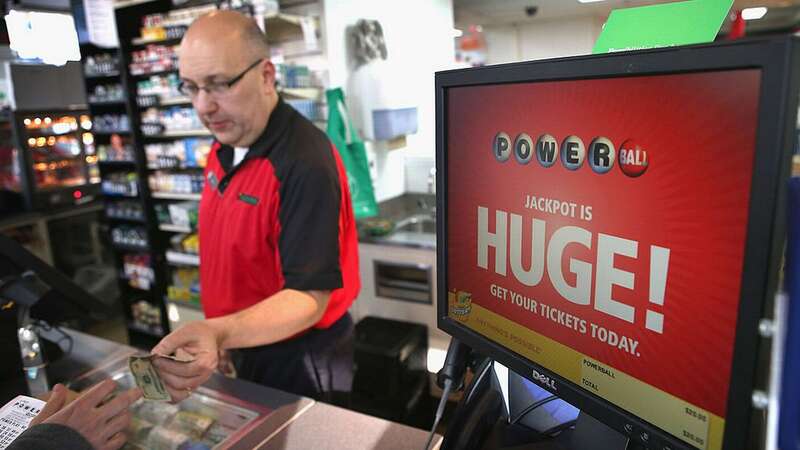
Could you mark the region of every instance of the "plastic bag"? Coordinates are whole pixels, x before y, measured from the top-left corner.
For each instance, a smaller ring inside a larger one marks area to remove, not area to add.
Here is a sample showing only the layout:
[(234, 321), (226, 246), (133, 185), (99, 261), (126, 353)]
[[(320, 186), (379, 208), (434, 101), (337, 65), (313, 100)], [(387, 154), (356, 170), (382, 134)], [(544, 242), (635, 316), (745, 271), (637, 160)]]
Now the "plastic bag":
[(326, 90), (327, 101), (329, 110), (328, 117), (327, 134), (338, 151), (346, 170), (353, 205), (353, 209), (356, 219), (371, 217), (378, 215), (378, 208), (370, 175), (365, 145), (354, 128), (351, 121), (344, 102), (344, 95), (341, 88)]

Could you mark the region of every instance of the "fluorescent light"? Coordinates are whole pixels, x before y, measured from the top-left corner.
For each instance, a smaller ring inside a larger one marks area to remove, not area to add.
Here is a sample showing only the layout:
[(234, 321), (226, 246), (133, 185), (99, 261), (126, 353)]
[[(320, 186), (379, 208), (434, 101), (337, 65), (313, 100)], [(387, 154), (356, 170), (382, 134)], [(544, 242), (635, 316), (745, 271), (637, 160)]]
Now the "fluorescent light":
[(27, 59), (39, 59), (46, 64), (63, 65), (68, 61), (80, 61), (80, 55), (78, 38), (72, 16), (67, 14), (32, 12), (11, 10), (5, 17), (6, 24), (10, 41), (10, 48), (15, 51), (20, 58)]
[(744, 20), (753, 20), (760, 19), (767, 13), (768, 9), (767, 7), (755, 7), (751, 8), (746, 8), (742, 10), (742, 16)]
[(452, 31), (452, 36), (456, 38), (459, 37), (461, 37), (463, 35), (463, 31), (459, 29), (455, 28)]
[(578, 0), (579, 3), (592, 3), (604, 1), (605, 0)]

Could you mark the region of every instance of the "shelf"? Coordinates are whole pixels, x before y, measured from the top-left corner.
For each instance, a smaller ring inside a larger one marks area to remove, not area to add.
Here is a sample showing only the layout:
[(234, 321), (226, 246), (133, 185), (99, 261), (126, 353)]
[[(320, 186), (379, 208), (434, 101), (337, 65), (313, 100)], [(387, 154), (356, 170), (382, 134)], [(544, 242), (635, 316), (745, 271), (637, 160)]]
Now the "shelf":
[(149, 72), (141, 73), (137, 73), (135, 74), (131, 72), (131, 76), (139, 78), (144, 77), (150, 77), (150, 76), (166, 74), (172, 73), (176, 73), (178, 72), (178, 68), (171, 68), (173, 69), (168, 69)]
[(86, 79), (92, 80), (97, 79), (112, 78), (121, 76), (120, 75), (120, 71), (115, 71), (117, 72), (112, 72), (105, 74), (100, 74), (84, 75)]
[(146, 223), (146, 219), (144, 218), (122, 217), (110, 216), (106, 215), (107, 219), (115, 221), (133, 223), (142, 224)]
[[(163, 99), (157, 95), (140, 95), (137, 99), (137, 106), (141, 109), (155, 108), (175, 106), (190, 105), (192, 104), (191, 99), (185, 96), (181, 96), (168, 98)], [(140, 99), (144, 98), (154, 98), (153, 103), (149, 105), (143, 105)]]
[(302, 99), (314, 100), (318, 100), (322, 91), (322, 88), (313, 87), (307, 88), (283, 88), (279, 89), (279, 93), (283, 94), (290, 97)]
[(136, 195), (123, 194), (115, 193), (110, 193), (101, 191), (100, 194), (102, 195), (108, 199), (138, 199), (138, 194)]
[(170, 170), (182, 171), (203, 170), (206, 168), (201, 166), (189, 166), (177, 165), (170, 167), (148, 166), (147, 169), (151, 171), (172, 171)]
[(135, 165), (136, 163), (135, 161), (121, 160), (99, 160), (96, 162), (100, 165), (113, 166), (126, 166), (124, 167)]
[(267, 40), (271, 45), (279, 45), (284, 42), (305, 41), (305, 36), (303, 22), (310, 19), (313, 25), (314, 33), (318, 32), (319, 25), (319, 21), (318, 17), (280, 13), (265, 14), (264, 17)]
[(195, 266), (199, 267), (200, 263), (199, 255), (196, 255), (169, 250), (166, 253), (166, 258), (169, 263), (182, 265)]
[(124, 8), (141, 4), (153, 2), (155, 0), (122, 0), (113, 2), (113, 9), (119, 9)]
[(127, 282), (123, 285), (127, 288), (137, 292), (146, 293), (148, 294), (151, 293), (151, 290), (133, 286), (131, 284), (127, 283), (128, 279), (122, 278), (122, 280)]
[(178, 37), (159, 38), (155, 39), (151, 38), (146, 38), (138, 37), (131, 40), (131, 46), (141, 46), (153, 44), (158, 44), (179, 43), (183, 36)]
[(191, 104), (192, 102), (189, 97), (175, 97), (177, 98), (161, 99), (160, 98), (159, 102), (161, 106), (166, 106), (186, 104)]
[(42, 133), (35, 129), (25, 130), (25, 137), (30, 138), (36, 138), (43, 137), (47, 138), (52, 137), (60, 137), (71, 136), (77, 139), (76, 133), (91, 132), (91, 130), (85, 130), (78, 128), (79, 129), (70, 130), (66, 132), (62, 133), (56, 133), (50, 132)]
[(98, 106), (124, 106), (126, 103), (124, 99), (122, 100), (102, 101), (92, 102), (88, 102), (89, 107)]
[(168, 232), (185, 233), (191, 233), (195, 231), (190, 228), (188, 228), (174, 225), (170, 224), (160, 224), (159, 227), (160, 230)]
[(143, 246), (124, 244), (116, 243), (112, 242), (112, 246), (114, 249), (131, 252), (138, 252), (136, 253), (145, 252), (149, 252), (150, 250), (148, 246)]
[(182, 193), (162, 192), (154, 191), (152, 193), (152, 197), (158, 199), (186, 200), (192, 200), (199, 201), (201, 197), (201, 193)]
[(115, 134), (129, 134), (131, 130), (122, 130), (100, 131), (92, 131), (94, 130), (90, 131), (93, 135), (108, 136)]
[(160, 134), (150, 135), (142, 135), (147, 138), (177, 138), (182, 137), (205, 136), (214, 136), (211, 132), (205, 129), (201, 129), (197, 130), (168, 131)]
[(284, 53), (280, 54), (285, 58), (295, 58), (309, 56), (322, 55), (323, 53), (322, 49), (310, 49), (306, 50), (296, 51)]

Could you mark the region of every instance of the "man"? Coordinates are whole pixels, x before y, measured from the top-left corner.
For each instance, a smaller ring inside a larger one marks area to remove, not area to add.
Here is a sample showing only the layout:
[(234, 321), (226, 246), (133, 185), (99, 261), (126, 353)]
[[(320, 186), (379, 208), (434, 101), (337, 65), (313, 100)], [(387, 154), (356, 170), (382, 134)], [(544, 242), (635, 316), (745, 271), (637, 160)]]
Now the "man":
[(55, 448), (66, 450), (116, 450), (122, 447), (127, 440), (125, 433), (131, 418), (128, 408), (141, 397), (141, 390), (135, 388), (122, 392), (108, 400), (109, 396), (116, 390), (117, 384), (110, 379), (106, 379), (86, 391), (67, 405), (67, 389), (61, 384), (56, 384), (43, 410), (31, 422), (28, 429), (14, 440), (7, 450), (37, 450)]
[(190, 364), (161, 359), (155, 363), (172, 395), (179, 400), (206, 380), (219, 364), (218, 351), (241, 349), (232, 353), (239, 377), (298, 394), (319, 398), (324, 392), (349, 390), (352, 377), (352, 321), (346, 312), (359, 291), (356, 230), (346, 177), (339, 155), (323, 133), (279, 98), (274, 85), (275, 73), (264, 37), (253, 20), (233, 11), (217, 11), (196, 20), (181, 41), (179, 67), (182, 91), (190, 97), (202, 122), (217, 138), (209, 156), (199, 213), (201, 299), (207, 320), (188, 324), (164, 338), (152, 352), (168, 354), (181, 347), (197, 359)]

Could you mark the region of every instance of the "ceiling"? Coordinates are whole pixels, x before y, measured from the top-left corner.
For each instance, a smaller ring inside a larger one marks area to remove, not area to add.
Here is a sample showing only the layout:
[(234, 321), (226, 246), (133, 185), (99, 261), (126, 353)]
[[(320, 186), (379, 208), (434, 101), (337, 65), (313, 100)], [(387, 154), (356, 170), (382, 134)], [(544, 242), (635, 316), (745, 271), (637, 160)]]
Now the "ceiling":
[[(582, 4), (575, 0), (454, 0), (454, 20), (457, 28), (465, 29), (470, 25), (499, 26), (528, 23), (535, 23), (539, 21), (557, 20), (572, 17), (584, 17), (589, 16), (605, 18), (611, 10), (615, 9), (671, 2), (664, 0), (608, 0), (595, 3)], [(773, 28), (790, 21), (796, 24), (800, 22), (800, 0), (734, 0), (733, 10), (757, 6), (766, 6), (770, 9), (766, 16), (760, 20), (748, 22), (748, 30), (755, 28)], [(537, 8), (535, 15), (529, 17), (526, 13), (526, 8), (533, 6)]]

